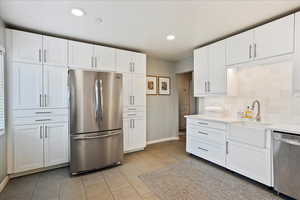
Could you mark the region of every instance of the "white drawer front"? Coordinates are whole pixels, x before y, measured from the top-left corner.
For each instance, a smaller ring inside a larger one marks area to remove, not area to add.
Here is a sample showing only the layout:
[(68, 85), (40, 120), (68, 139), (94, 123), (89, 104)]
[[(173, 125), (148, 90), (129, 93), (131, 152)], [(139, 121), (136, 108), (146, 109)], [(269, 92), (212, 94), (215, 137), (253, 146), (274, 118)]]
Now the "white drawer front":
[(142, 106), (143, 107), (124, 107), (123, 110), (124, 113), (131, 112), (145, 112), (146, 110), (146, 108)]
[(14, 112), (14, 116), (15, 118), (24, 117), (39, 117), (55, 115), (68, 115), (68, 109), (35, 109), (31, 110), (15, 110)]
[(187, 143), (187, 150), (188, 152), (205, 159), (222, 166), (225, 166), (225, 146), (223, 145), (214, 145), (202, 142), (201, 142), (194, 137), (189, 137)]
[(23, 117), (15, 118), (14, 123), (16, 125), (25, 125), (36, 124), (49, 123), (64, 122), (68, 122), (68, 117), (66, 116), (48, 116), (50, 117), (45, 116), (43, 117)]
[(212, 143), (217, 143), (223, 145), (225, 144), (225, 131), (214, 129), (207, 128), (203, 127), (199, 127), (190, 125), (188, 128), (187, 132), (188, 136), (195, 137), (199, 139), (201, 141), (206, 141)]
[(224, 130), (226, 129), (226, 124), (221, 122), (215, 122), (202, 120), (196, 119), (188, 119), (188, 125), (192, 125), (196, 126), (205, 127)]
[(123, 118), (127, 119), (128, 118), (145, 118), (145, 114), (146, 116), (145, 112), (129, 112), (127, 113), (123, 113)]

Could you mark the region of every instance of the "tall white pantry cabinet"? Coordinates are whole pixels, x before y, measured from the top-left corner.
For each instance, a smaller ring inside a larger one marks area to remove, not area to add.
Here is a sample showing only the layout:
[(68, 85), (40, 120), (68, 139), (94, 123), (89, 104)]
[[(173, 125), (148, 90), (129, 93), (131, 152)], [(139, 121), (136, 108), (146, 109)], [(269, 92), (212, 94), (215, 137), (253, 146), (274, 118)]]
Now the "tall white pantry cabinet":
[(7, 48), (7, 79), (8, 147), (8, 174), (15, 174), (32, 170), (58, 166), (67, 164), (69, 161), (69, 126), (68, 95), (67, 78), (68, 68), (82, 68), (87, 70), (102, 71), (115, 71), (123, 74), (124, 122), (124, 152), (139, 150), (143, 149), (146, 144), (146, 125), (145, 121), (146, 101), (146, 93), (145, 89), (146, 85), (146, 55), (143, 54), (79, 42), (32, 33), (9, 29), (6, 30)]

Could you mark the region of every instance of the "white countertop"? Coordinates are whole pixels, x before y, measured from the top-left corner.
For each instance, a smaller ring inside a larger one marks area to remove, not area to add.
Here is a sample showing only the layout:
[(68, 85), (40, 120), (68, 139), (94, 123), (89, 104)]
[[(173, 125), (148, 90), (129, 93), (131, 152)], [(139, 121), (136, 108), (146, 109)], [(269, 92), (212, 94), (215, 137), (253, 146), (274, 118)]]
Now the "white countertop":
[[(295, 134), (299, 134), (300, 136), (300, 123), (298, 124), (279, 123), (270, 123), (270, 125), (266, 125), (265, 128), (267, 128), (273, 130), (290, 133)], [(199, 119), (203, 120), (220, 122), (227, 123), (232, 123), (242, 121), (242, 120), (232, 118), (228, 117), (216, 117), (204, 115), (200, 114), (201, 115), (188, 115), (184, 117), (188, 118)]]

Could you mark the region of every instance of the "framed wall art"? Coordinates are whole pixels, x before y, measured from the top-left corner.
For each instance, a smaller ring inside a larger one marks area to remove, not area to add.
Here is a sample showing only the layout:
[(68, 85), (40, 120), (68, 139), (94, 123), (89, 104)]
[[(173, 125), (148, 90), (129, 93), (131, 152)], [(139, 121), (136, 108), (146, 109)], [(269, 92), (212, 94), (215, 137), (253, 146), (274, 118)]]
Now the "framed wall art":
[(171, 87), (170, 83), (171, 85), (170, 81), (171, 81), (170, 77), (160, 76), (158, 78), (158, 94), (161, 95), (170, 95), (171, 93)]
[(157, 95), (157, 76), (155, 76), (147, 75), (146, 92), (147, 95)]

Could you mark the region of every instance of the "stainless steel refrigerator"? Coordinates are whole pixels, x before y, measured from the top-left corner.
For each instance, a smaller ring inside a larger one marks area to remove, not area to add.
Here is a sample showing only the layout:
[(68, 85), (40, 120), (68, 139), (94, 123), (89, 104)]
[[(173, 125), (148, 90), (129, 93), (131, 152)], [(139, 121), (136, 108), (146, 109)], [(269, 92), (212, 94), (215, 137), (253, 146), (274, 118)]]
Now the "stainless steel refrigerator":
[(121, 163), (123, 159), (123, 138), (122, 101), (122, 74), (110, 72), (100, 72), (77, 70), (69, 70), (68, 75), (70, 110), (70, 151), (71, 155), (70, 168), (71, 174), (77, 174), (83, 172), (97, 169), (112, 165)]

